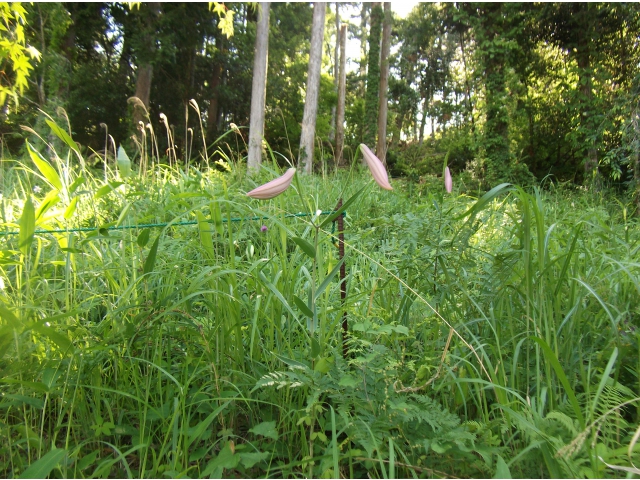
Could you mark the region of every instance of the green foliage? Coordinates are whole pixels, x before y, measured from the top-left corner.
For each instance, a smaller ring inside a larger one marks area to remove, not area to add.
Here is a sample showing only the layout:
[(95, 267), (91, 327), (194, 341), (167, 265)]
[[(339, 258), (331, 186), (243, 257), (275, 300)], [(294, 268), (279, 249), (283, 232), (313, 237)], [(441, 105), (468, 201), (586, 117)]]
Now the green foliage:
[(16, 109), (19, 104), (19, 95), (23, 95), (25, 88), (28, 88), (28, 78), (33, 67), (31, 61), (40, 59), (40, 52), (26, 43), (24, 27), (26, 23), (27, 12), (22, 4), (18, 2), (0, 2), (0, 70), (3, 72), (0, 79), (0, 108), (4, 109), (8, 98)]
[[(0, 455), (0, 467), (6, 475), (109, 476), (375, 477), (446, 476), (603, 477), (638, 460), (634, 439), (640, 383), (637, 366), (640, 276), (637, 260), (638, 227), (612, 199), (559, 188), (544, 192), (502, 184), (476, 200), (460, 194), (447, 195), (442, 184), (427, 176), (417, 186), (396, 181), (392, 194), (370, 186), (370, 181), (356, 172), (303, 178), (277, 199), (263, 203), (243, 196), (254, 184), (238, 167), (225, 171), (170, 168), (151, 158), (152, 174), (142, 178), (140, 166), (132, 162), (130, 175), (120, 177), (109, 164), (95, 175), (73, 152), (74, 140), (68, 139), (69, 163), (28, 146), (30, 159), (3, 173), (3, 233), (10, 231), (0, 257), (0, 415), (5, 434)], [(346, 199), (346, 257), (341, 261), (335, 246), (334, 216), (318, 216), (315, 210), (330, 210), (336, 198)], [(347, 297), (340, 301), (339, 273), (342, 261), (347, 268)], [(348, 356), (342, 357), (343, 311), (349, 324)], [(284, 217), (303, 210), (308, 217)], [(69, 136), (53, 123), (52, 132)]]

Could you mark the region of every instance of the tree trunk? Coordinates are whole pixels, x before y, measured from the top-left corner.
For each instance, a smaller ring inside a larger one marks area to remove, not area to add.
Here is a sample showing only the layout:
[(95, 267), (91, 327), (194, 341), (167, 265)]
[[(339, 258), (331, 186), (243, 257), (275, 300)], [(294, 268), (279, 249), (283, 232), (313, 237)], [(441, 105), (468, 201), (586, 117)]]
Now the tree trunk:
[[(339, 86), (339, 72), (340, 50), (340, 28), (339, 3), (335, 2), (335, 15), (336, 37), (336, 43), (334, 51), (334, 67), (333, 71), (334, 79), (334, 90), (337, 94)], [(329, 137), (329, 141), (333, 141), (335, 138), (336, 105), (331, 107), (331, 119)]]
[(259, 4), (261, 8), (258, 17), (254, 54), (253, 74), (251, 104), (250, 121), (248, 161), (248, 169), (250, 174), (257, 172), (260, 168), (262, 159), (266, 93), (268, 48), (269, 22), (269, 2), (263, 2)]
[(369, 38), (369, 51), (368, 60), (367, 83), (365, 98), (364, 127), (364, 143), (370, 146), (376, 145), (376, 138), (378, 119), (379, 87), (380, 77), (380, 40), (383, 12), (379, 1), (372, 4), (371, 15), (371, 24)]
[(339, 77), (338, 94), (336, 126), (336, 139), (335, 160), (336, 166), (344, 166), (343, 154), (344, 144), (344, 125), (345, 109), (346, 87), (346, 49), (347, 25), (342, 25), (340, 32), (340, 60)]
[(305, 174), (311, 174), (313, 166), (314, 142), (320, 82), (320, 73), (321, 71), (326, 4), (322, 2), (314, 2), (310, 52), (302, 127), (300, 144), (299, 161), (298, 163), (303, 165)]
[(364, 2), (363, 1), (361, 11), (360, 37), (361, 57), (359, 68), (359, 75), (360, 79), (361, 95), (364, 96), (366, 87), (365, 81), (367, 62), (367, 43), (368, 39), (367, 30), (367, 21), (368, 17), (367, 13), (370, 7), (368, 3)]
[(379, 101), (378, 124), (376, 154), (385, 165), (386, 159), (387, 143), (386, 139), (387, 135), (387, 115), (388, 111), (387, 98), (389, 67), (390, 41), (392, 24), (391, 7), (390, 2), (384, 2), (384, 15), (382, 35), (382, 45), (380, 61), (381, 69), (380, 74)]
[(134, 112), (134, 127), (138, 133), (138, 126), (139, 122), (147, 123), (148, 119), (147, 113), (149, 109), (153, 70), (152, 62), (156, 52), (155, 42), (157, 33), (156, 28), (157, 17), (161, 14), (161, 4), (157, 2), (151, 2), (147, 4), (149, 11), (146, 16), (144, 32), (141, 32), (142, 38), (140, 54), (136, 60), (137, 66), (136, 87), (135, 96), (140, 99), (146, 108), (147, 112), (144, 112), (141, 108), (135, 107)]

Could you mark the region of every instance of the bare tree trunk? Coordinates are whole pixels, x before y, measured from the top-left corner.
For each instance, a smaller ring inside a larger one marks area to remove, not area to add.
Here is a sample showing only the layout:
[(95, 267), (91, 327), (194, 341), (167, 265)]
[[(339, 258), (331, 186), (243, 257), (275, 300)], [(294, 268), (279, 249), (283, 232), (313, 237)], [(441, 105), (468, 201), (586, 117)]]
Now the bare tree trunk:
[(144, 124), (148, 119), (147, 113), (149, 108), (153, 71), (152, 61), (156, 51), (155, 43), (157, 34), (156, 27), (157, 17), (162, 13), (162, 8), (160, 2), (149, 2), (147, 5), (149, 9), (145, 21), (145, 28), (143, 33), (141, 54), (139, 58), (140, 62), (137, 69), (135, 97), (139, 98), (145, 106), (146, 112), (139, 108), (134, 108), (134, 127), (137, 131), (138, 125), (141, 120)]
[(379, 105), (376, 154), (385, 165), (386, 163), (387, 139), (387, 115), (388, 111), (387, 98), (389, 66), (390, 41), (392, 22), (390, 2), (384, 2), (384, 14), (380, 63)]
[(370, 4), (363, 2), (361, 12), (360, 38), (361, 54), (361, 58), (359, 71), (359, 75), (361, 79), (361, 95), (364, 96), (365, 92), (365, 81), (367, 62), (368, 51), (367, 48), (368, 37), (367, 32), (367, 20), (368, 16), (367, 13), (370, 8)]
[(269, 14), (270, 2), (260, 2), (260, 11), (258, 17), (254, 55), (252, 90), (250, 120), (248, 163), (248, 169), (250, 174), (257, 172), (261, 165), (262, 159), (266, 93), (268, 49), (269, 23)]
[[(339, 86), (339, 74), (340, 48), (340, 24), (341, 24), (339, 12), (339, 3), (335, 2), (335, 15), (336, 37), (336, 45), (334, 51), (334, 91), (337, 93)], [(329, 136), (329, 140), (332, 141), (335, 139), (335, 134), (336, 106), (334, 105), (331, 110), (331, 119)]]
[(344, 142), (344, 126), (345, 108), (346, 86), (346, 47), (347, 25), (342, 25), (340, 32), (340, 62), (339, 75), (338, 98), (337, 110), (336, 129), (336, 140), (335, 161), (337, 166), (343, 166), (344, 162), (343, 156)]
[(310, 53), (307, 78), (307, 82), (300, 145), (299, 159), (298, 163), (303, 165), (305, 174), (312, 174), (316, 120), (318, 103), (322, 57), (322, 53), (326, 4), (322, 2), (314, 2)]

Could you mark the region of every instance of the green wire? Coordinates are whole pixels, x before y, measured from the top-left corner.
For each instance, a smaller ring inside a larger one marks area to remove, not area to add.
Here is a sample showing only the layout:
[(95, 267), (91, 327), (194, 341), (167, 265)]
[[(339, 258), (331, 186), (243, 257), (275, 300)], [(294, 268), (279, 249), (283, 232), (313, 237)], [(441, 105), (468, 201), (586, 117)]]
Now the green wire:
[[(154, 228), (165, 227), (171, 223), (157, 223), (121, 226), (99, 227), (87, 227), (67, 229), (59, 229), (49, 230), (43, 229), (35, 230), (33, 234), (73, 233), (71, 232), (89, 232), (99, 230), (122, 230), (131, 229)], [(257, 220), (262, 220), (272, 218), (267, 216), (255, 216), (253, 217), (243, 217), (231, 218), (231, 222), (236, 222), (246, 220), (252, 221)], [(185, 221), (170, 224), (174, 226), (182, 226), (195, 225), (199, 223), (198, 221)], [(311, 216), (316, 214), (302, 213), (288, 214), (284, 218)], [(0, 232), (0, 236), (18, 235), (20, 231), (10, 231), (8, 232)], [(327, 215), (335, 213), (337, 211), (323, 211), (319, 215)], [(207, 220), (207, 223), (214, 223), (214, 220)], [(333, 221), (332, 234), (336, 224)], [(222, 222), (226, 223), (227, 219), (223, 217)], [(346, 211), (342, 214), (346, 216)]]

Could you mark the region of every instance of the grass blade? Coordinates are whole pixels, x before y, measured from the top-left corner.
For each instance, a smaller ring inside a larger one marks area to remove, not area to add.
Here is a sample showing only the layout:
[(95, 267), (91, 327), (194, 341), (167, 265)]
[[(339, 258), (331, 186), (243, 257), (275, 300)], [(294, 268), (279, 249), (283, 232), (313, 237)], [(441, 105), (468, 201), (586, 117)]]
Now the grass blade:
[(53, 449), (31, 465), (20, 475), (19, 479), (31, 479), (35, 478), (39, 479), (48, 477), (51, 472), (62, 460), (67, 453), (66, 449), (53, 448)]

